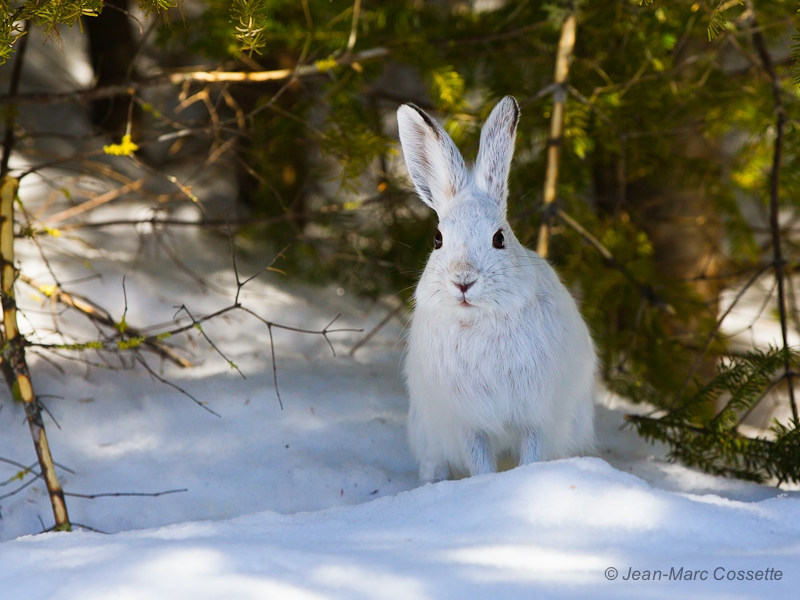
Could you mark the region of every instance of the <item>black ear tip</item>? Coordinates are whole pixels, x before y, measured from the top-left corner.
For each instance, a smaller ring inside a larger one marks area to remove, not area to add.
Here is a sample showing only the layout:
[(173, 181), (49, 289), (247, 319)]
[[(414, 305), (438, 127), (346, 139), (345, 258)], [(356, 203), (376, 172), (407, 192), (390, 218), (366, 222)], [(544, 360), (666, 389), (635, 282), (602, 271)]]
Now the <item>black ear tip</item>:
[(438, 140), (439, 136), (438, 128), (434, 120), (423, 110), (414, 103), (407, 103), (403, 106), (407, 106), (417, 112), (429, 128), (435, 135)]
[(512, 126), (511, 124), (512, 129), (515, 129), (519, 121), (520, 115), (520, 109), (519, 105), (517, 101), (513, 96), (509, 95), (504, 98), (503, 101), (510, 102), (513, 113)]

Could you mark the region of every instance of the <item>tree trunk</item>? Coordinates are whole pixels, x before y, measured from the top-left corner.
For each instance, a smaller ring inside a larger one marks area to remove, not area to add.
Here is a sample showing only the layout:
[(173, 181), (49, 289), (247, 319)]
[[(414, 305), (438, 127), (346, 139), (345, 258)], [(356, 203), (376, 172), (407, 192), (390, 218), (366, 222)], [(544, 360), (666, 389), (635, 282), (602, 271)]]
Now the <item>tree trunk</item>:
[[(127, 12), (129, 8), (129, 0), (105, 0), (105, 8), (97, 18), (84, 19), (89, 39), (89, 48), (91, 63), (94, 71), (96, 87), (100, 87), (124, 83), (133, 77), (133, 61), (138, 50)], [(126, 133), (130, 109), (130, 97), (126, 95), (93, 101), (91, 108), (91, 120), (92, 124), (108, 132), (117, 139)]]

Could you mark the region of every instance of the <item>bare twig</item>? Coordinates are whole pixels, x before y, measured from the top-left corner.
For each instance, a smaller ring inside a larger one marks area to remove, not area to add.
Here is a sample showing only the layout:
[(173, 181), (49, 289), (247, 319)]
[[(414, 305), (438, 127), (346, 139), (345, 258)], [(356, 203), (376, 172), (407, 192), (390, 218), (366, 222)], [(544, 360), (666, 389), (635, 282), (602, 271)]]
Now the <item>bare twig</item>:
[(273, 334), (272, 329), (272, 325), (268, 324), (268, 329), (270, 344), (271, 362), (272, 366), (273, 378), (274, 387), (279, 404), (282, 411), (284, 408), (280, 394), (277, 377), (277, 370)]
[[(78, 311), (94, 322), (118, 331), (120, 324), (115, 321), (109, 311), (90, 300), (80, 295), (64, 291), (57, 283), (55, 286), (37, 285), (33, 279), (23, 274), (19, 274), (19, 280), (29, 285), (46, 296), (53, 298), (60, 303)], [(172, 348), (168, 346), (158, 339), (149, 341), (145, 344), (153, 349), (157, 354), (181, 367), (191, 367), (192, 363), (181, 356)], [(143, 335), (140, 329), (128, 325), (126, 330), (132, 337), (139, 337)]]
[(191, 320), (194, 328), (199, 331), (208, 344), (228, 363), (230, 367), (236, 370), (243, 379), (247, 379), (245, 376), (236, 364), (223, 353), (210, 338), (206, 333), (199, 322), (194, 317), (184, 303), (179, 308), (176, 316), (182, 312), (184, 312)]
[(70, 492), (64, 492), (65, 496), (87, 499), (94, 499), (104, 497), (158, 497), (171, 494), (187, 492), (189, 488), (183, 488), (179, 489), (175, 489), (152, 493), (138, 492), (113, 492), (107, 493), (85, 494)]
[(739, 291), (723, 314), (717, 321), (714, 327), (708, 336), (706, 341), (702, 349), (695, 358), (690, 370), (672, 404), (676, 404), (680, 399), (697, 371), (703, 358), (717, 335), (725, 319), (743, 296), (748, 289), (750, 289), (762, 275), (774, 266), (773, 263), (765, 266), (752, 276)]
[(81, 229), (90, 229), (119, 226), (139, 226), (143, 225), (181, 227), (222, 228), (229, 225), (234, 226), (267, 225), (291, 221), (303, 221), (321, 214), (317, 212), (306, 212), (304, 213), (292, 213), (269, 217), (258, 217), (235, 220), (219, 219), (190, 220), (182, 219), (153, 217), (144, 219), (119, 219), (103, 221), (68, 224), (58, 228), (62, 231)]
[[(218, 354), (244, 377), (236, 364), (231, 361), (204, 331), (202, 324), (236, 310), (244, 312), (254, 317), (268, 328), (275, 390), (282, 409), (283, 407), (277, 381), (277, 369), (273, 335), (273, 329), (277, 328), (298, 333), (322, 335), (335, 356), (335, 350), (328, 336), (332, 333), (349, 332), (359, 332), (363, 330), (352, 328), (331, 328), (341, 315), (336, 316), (321, 331), (285, 325), (267, 320), (240, 303), (240, 294), (243, 287), (262, 272), (271, 268), (274, 260), (256, 274), (244, 280), (240, 279), (234, 247), (231, 243), (232, 259), (237, 286), (234, 303), (205, 316), (197, 317), (184, 305), (179, 306), (172, 322), (177, 326), (155, 334), (146, 335), (140, 330), (138, 336), (128, 336), (118, 339), (94, 341), (88, 344), (59, 345), (29, 342), (28, 345), (48, 349), (55, 352), (62, 349), (81, 350), (87, 348), (117, 353), (127, 350), (132, 351), (134, 360), (143, 366), (153, 378), (173, 388), (190, 399), (203, 409), (219, 417), (217, 413), (180, 386), (160, 375), (149, 365), (139, 351), (140, 347), (146, 344), (160, 341), (163, 337), (169, 337), (195, 329), (199, 331), (214, 350)], [(181, 314), (185, 314), (190, 322), (184, 325), (179, 324)], [(127, 332), (132, 332), (128, 327)]]
[(144, 367), (147, 372), (155, 379), (161, 383), (173, 388), (180, 393), (193, 401), (196, 405), (217, 417), (221, 418), (221, 415), (199, 400), (186, 390), (174, 383), (158, 374), (146, 361), (138, 352), (134, 354), (135, 360)]
[(13, 496), (19, 493), (37, 481), (41, 476), (41, 474), (36, 474), (36, 476), (13, 490), (12, 491), (2, 495), (0, 495), (0, 501), (5, 499)]
[(367, 343), (386, 325), (403, 310), (407, 307), (402, 303), (396, 307), (385, 315), (381, 321), (352, 347), (347, 356), (353, 356), (355, 352)]

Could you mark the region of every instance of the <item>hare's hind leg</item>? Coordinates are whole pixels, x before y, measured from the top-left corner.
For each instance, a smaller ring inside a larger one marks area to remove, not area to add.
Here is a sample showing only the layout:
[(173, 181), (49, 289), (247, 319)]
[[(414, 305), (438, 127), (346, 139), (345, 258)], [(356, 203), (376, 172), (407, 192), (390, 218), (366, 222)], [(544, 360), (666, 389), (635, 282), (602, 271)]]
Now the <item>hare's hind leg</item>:
[(495, 472), (496, 470), (494, 459), (491, 452), (488, 437), (485, 433), (478, 431), (465, 432), (465, 457), (467, 467), (471, 476)]
[(538, 462), (540, 459), (540, 447), (539, 436), (532, 430), (527, 430), (522, 436), (520, 446), (520, 459), (519, 464), (522, 465)]

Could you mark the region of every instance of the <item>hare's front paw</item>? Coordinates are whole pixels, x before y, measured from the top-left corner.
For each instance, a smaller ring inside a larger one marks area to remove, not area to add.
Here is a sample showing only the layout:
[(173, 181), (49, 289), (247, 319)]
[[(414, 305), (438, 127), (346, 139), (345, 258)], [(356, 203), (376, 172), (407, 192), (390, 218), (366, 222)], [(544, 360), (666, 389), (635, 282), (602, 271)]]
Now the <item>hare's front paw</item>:
[(419, 476), (421, 483), (433, 483), (446, 480), (450, 474), (448, 465), (434, 460), (423, 460), (420, 465)]
[(487, 435), (481, 431), (465, 432), (466, 460), (468, 469), (471, 476), (496, 472), (496, 468), (491, 451)]
[(520, 450), (520, 459), (519, 464), (524, 465), (540, 461), (540, 447), (538, 435), (533, 431), (528, 431), (522, 435)]

